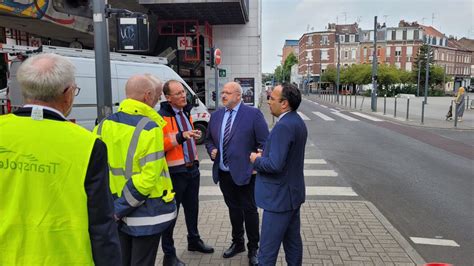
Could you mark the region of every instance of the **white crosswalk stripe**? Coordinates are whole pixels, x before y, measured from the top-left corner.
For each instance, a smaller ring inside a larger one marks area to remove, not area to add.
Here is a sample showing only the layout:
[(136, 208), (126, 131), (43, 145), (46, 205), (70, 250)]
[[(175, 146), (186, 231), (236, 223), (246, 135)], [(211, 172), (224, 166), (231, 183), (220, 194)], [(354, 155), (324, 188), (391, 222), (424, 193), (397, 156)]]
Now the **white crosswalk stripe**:
[(357, 112), (350, 112), (353, 114), (367, 119), (373, 121), (378, 122), (383, 121), (385, 120), (380, 119), (364, 114)]
[(349, 121), (361, 121), (357, 119), (347, 115), (343, 114), (339, 112), (332, 112), (332, 114), (336, 115)]
[[(352, 189), (351, 187), (341, 187), (319, 186), (306, 186), (306, 195), (309, 196), (358, 196)], [(199, 195), (203, 196), (221, 196), (222, 193), (218, 185), (214, 186), (201, 186)]]
[[(338, 173), (333, 170), (321, 170), (305, 169), (304, 172), (304, 176), (307, 177), (333, 177), (338, 176)], [(203, 170), (201, 169), (200, 171), (201, 177), (211, 177), (212, 175), (212, 170)]]
[(324, 108), (328, 108), (328, 107), (322, 104), (319, 105)]
[(311, 120), (311, 119), (301, 112), (298, 111), (297, 113), (298, 113), (300, 117), (304, 120)]
[(313, 114), (314, 114), (326, 121), (334, 121), (336, 120), (320, 112), (313, 112)]
[(410, 237), (411, 240), (416, 244), (434, 245), (443, 246), (460, 247), (460, 245), (454, 241), (452, 240), (444, 239), (430, 238)]

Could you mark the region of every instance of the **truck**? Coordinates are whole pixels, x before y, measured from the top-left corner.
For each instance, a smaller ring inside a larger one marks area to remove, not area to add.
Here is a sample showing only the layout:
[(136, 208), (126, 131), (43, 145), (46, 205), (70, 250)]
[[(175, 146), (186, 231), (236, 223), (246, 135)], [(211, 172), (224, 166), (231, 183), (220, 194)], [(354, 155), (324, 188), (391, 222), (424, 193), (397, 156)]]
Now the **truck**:
[[(9, 109), (14, 110), (24, 105), (20, 87), (16, 79), (16, 75), (18, 68), (25, 59), (32, 54), (42, 52), (55, 53), (67, 57), (74, 65), (76, 69), (76, 85), (81, 88), (80, 94), (75, 98), (72, 110), (67, 118), (76, 123), (90, 130), (96, 125), (97, 115), (95, 55), (93, 50), (79, 49), (50, 46), (33, 47), (9, 45), (2, 44), (0, 47), (0, 52), (7, 53), (14, 56), (10, 63), (7, 91), (7, 98), (9, 102)], [(135, 55), (110, 52), (112, 96), (112, 103), (114, 111), (117, 111), (119, 104), (125, 97), (125, 85), (127, 81), (132, 75), (149, 73), (159, 78), (163, 83), (169, 80), (176, 80), (182, 83), (187, 93), (187, 101), (193, 103), (191, 113), (194, 127), (202, 132), (200, 139), (196, 140), (196, 144), (202, 144), (205, 137), (210, 116), (207, 108), (199, 99), (195, 93), (186, 83), (174, 70), (167, 66), (167, 59), (159, 57)], [(160, 106), (158, 103), (155, 108), (158, 112)], [(163, 94), (161, 101), (166, 101)]]

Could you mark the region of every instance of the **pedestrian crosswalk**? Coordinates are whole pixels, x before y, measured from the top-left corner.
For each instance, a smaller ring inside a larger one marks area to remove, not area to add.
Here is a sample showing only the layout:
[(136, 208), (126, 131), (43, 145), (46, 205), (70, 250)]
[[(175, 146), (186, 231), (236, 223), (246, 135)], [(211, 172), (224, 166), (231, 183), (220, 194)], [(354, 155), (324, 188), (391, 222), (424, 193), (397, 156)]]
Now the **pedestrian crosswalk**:
[(358, 122), (363, 121), (359, 118), (375, 122), (381, 122), (385, 120), (379, 118), (358, 112), (341, 112), (340, 110), (331, 108), (324, 109), (329, 112), (312, 111), (308, 112), (304, 111), (298, 111), (299, 116), (306, 121), (321, 120), (327, 122), (343, 121)]
[[(339, 197), (357, 197), (358, 195), (352, 188), (352, 187), (341, 185), (341, 181), (339, 175), (335, 170), (331, 169), (326, 160), (313, 158), (309, 158), (304, 160), (304, 173), (306, 185), (306, 195), (311, 197), (312, 196), (316, 197), (320, 196)], [(222, 197), (222, 193), (218, 185), (212, 185), (208, 182), (201, 182), (207, 185), (201, 185), (199, 195), (213, 198), (218, 197)], [(213, 162), (209, 159), (202, 159), (200, 162), (200, 166), (201, 180), (208, 180), (212, 179), (212, 166)]]

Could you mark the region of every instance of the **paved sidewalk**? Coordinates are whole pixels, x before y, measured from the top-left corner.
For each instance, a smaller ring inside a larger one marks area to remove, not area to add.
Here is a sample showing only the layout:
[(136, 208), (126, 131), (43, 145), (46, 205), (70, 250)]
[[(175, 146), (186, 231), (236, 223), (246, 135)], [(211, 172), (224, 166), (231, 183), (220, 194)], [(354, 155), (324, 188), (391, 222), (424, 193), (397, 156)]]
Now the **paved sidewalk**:
[[(301, 214), (302, 226), (301, 233), (303, 241), (304, 253), (303, 265), (392, 265), (416, 265), (424, 262), (420, 256), (400, 234), (371, 203), (364, 201), (340, 201), (308, 201), (302, 207)], [(181, 213), (175, 229), (175, 242), (179, 258), (189, 265), (249, 265), (246, 251), (230, 259), (222, 258), (223, 251), (231, 244), (231, 228), (227, 210), (223, 200), (213, 200), (211, 201), (201, 201), (199, 224), (200, 233), (204, 241), (215, 248), (215, 254), (204, 254), (187, 251), (186, 227)], [(276, 265), (286, 265), (282, 247)], [(155, 265), (162, 265), (163, 254), (160, 247)]]
[[(391, 97), (386, 98), (386, 112), (384, 116), (384, 97), (377, 97), (377, 112), (372, 112), (370, 107), (371, 103), (370, 97), (342, 95), (339, 96), (339, 104), (335, 103), (334, 96), (320, 96), (316, 94), (312, 94), (304, 97), (310, 100), (328, 104), (349, 110), (358, 111), (362, 111), (368, 114), (377, 115), (385, 119), (404, 124), (413, 126), (437, 128), (450, 128), (454, 129), (454, 121), (446, 121), (445, 117), (448, 111), (450, 103), (453, 97), (428, 97), (427, 102), (429, 103), (425, 105), (424, 122), (425, 123), (421, 124), (422, 103), (424, 97), (410, 97), (409, 116), (408, 120), (406, 120), (407, 108), (407, 98), (397, 98), (397, 105), (396, 118), (395, 115), (395, 99)], [(474, 99), (474, 94), (469, 93), (469, 108), (464, 111), (463, 121), (457, 123), (457, 129), (468, 130), (474, 130), (474, 109), (471, 109), (471, 103)], [(455, 109), (453, 103), (453, 120)], [(467, 96), (466, 98), (466, 106), (467, 104)]]

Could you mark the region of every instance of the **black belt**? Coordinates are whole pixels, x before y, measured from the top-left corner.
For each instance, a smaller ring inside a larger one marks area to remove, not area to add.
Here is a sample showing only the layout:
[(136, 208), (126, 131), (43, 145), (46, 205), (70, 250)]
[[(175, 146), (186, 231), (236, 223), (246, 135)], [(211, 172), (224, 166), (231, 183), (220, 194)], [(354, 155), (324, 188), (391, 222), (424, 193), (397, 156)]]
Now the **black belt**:
[(196, 163), (196, 161), (192, 162), (188, 162), (184, 164), (186, 168), (190, 168), (194, 167), (194, 166)]

